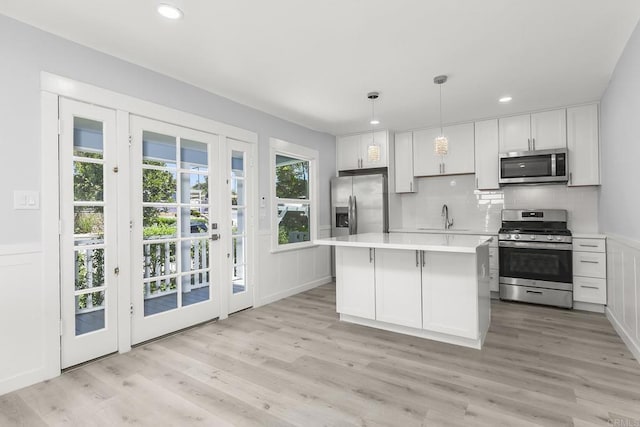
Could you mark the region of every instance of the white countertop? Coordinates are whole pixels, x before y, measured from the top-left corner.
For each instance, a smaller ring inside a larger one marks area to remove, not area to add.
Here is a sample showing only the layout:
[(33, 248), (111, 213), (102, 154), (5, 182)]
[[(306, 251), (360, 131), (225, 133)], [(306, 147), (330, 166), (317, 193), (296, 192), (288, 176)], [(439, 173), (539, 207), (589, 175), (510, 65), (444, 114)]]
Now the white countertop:
[(401, 229), (391, 229), (389, 233), (412, 233), (435, 234), (455, 234), (464, 235), (487, 236), (498, 236), (498, 230), (488, 231), (475, 230), (467, 229), (454, 229), (445, 230), (441, 228), (409, 228), (405, 229), (403, 228)]
[(601, 234), (585, 233), (572, 233), (572, 237), (575, 238), (594, 239), (606, 239), (606, 236)]
[(410, 250), (436, 251), (441, 252), (475, 253), (477, 247), (490, 242), (493, 237), (489, 235), (477, 236), (448, 233), (417, 233), (367, 233), (338, 237), (319, 239), (315, 240), (313, 244), (322, 245), (353, 247), (376, 248)]

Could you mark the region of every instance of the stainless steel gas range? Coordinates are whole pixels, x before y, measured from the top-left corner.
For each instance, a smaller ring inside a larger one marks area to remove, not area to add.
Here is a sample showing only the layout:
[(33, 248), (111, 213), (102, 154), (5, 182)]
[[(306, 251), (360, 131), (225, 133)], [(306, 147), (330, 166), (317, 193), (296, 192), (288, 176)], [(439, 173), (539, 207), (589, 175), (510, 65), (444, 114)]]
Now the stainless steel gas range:
[(567, 210), (512, 210), (504, 209), (502, 213), (502, 227), (499, 232), (499, 277), (500, 299), (572, 308), (573, 302), (572, 237), (567, 227)]

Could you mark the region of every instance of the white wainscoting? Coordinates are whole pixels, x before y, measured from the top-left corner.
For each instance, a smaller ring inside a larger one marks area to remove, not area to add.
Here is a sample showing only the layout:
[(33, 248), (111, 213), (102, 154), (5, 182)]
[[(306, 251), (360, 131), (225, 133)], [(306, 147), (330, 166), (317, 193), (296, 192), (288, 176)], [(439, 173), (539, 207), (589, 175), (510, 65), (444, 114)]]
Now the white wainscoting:
[(640, 363), (640, 242), (634, 241), (613, 235), (607, 234), (607, 261), (608, 303), (606, 311), (607, 316), (614, 327), (636, 358)]
[[(302, 249), (271, 253), (271, 233), (266, 231), (259, 234), (258, 262), (258, 272), (257, 295), (255, 303), (256, 307), (270, 303), (278, 300), (313, 288), (317, 286), (331, 282), (330, 246), (318, 246)], [(330, 226), (319, 227), (318, 238), (330, 237)]]
[(42, 275), (42, 253), (39, 245), (0, 245), (0, 333), (2, 350), (0, 352), (0, 395), (52, 377), (59, 374), (59, 367), (52, 370), (51, 353), (57, 349), (50, 348), (52, 330), (56, 338), (58, 325), (47, 319), (49, 311), (46, 306), (48, 293)]

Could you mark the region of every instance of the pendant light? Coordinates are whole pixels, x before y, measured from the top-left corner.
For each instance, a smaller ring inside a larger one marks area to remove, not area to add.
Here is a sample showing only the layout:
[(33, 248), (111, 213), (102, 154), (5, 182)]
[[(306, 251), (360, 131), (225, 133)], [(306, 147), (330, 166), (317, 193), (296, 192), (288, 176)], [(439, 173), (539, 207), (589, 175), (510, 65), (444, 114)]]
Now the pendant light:
[(380, 122), (375, 115), (375, 102), (379, 97), (379, 92), (369, 92), (366, 97), (371, 100), (372, 106), (371, 121), (370, 119), (371, 129), (371, 140), (367, 147), (367, 159), (369, 163), (375, 163), (380, 161), (381, 152), (379, 144), (376, 143), (375, 139), (374, 126), (379, 124)]
[(440, 135), (434, 139), (434, 153), (443, 156), (448, 153), (448, 139), (444, 136), (443, 132), (442, 119), (442, 86), (447, 80), (447, 75), (441, 75), (434, 78), (434, 83), (440, 86), (440, 101), (439, 105), (440, 119)]

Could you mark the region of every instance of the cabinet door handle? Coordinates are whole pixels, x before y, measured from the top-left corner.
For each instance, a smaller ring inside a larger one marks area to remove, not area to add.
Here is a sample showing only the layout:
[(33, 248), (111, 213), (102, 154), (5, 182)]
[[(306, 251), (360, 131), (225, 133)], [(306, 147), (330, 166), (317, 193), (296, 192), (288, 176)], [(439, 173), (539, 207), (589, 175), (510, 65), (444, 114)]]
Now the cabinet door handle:
[(540, 291), (538, 291), (526, 290), (526, 293), (537, 294), (543, 295), (542, 294), (544, 293)]
[(422, 264), (423, 268), (426, 264), (426, 260), (425, 257), (426, 259), (425, 252), (423, 251), (421, 251)]
[(419, 257), (420, 258), (419, 252), (421, 252), (417, 250), (415, 251), (416, 255), (416, 267), (419, 267), (420, 265)]
[(599, 261), (582, 260), (579, 261), (582, 263), (599, 264)]
[(373, 263), (374, 259), (374, 251), (373, 253), (374, 249), (373, 248), (369, 248), (369, 253), (370, 263)]
[(569, 175), (569, 184), (573, 183), (572, 182), (572, 172), (570, 172)]
[(444, 162), (442, 165), (443, 174), (446, 173), (446, 165)]
[(591, 289), (595, 289), (597, 290), (601, 288), (594, 286), (580, 285), (581, 288)]
[(477, 177), (476, 178), (476, 189), (480, 188), (479, 187), (479, 181)]
[(532, 139), (528, 138), (528, 147), (529, 151), (532, 151), (531, 146), (531, 140)]
[(534, 152), (536, 150), (535, 145), (535, 138), (532, 138), (532, 148)]
[(587, 244), (581, 244), (578, 246), (582, 247), (597, 248), (598, 246), (599, 245)]
[(410, 192), (413, 192), (413, 182), (410, 182)]

